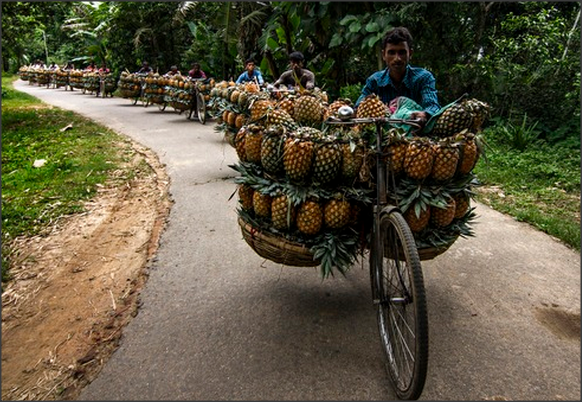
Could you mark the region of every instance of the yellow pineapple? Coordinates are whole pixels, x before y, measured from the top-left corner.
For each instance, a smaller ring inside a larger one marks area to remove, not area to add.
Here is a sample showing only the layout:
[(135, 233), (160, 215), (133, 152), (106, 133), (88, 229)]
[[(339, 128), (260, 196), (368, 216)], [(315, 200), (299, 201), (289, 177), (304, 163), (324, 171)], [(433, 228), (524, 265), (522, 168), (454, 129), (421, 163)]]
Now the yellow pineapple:
[(434, 150), (431, 141), (425, 137), (417, 137), (411, 140), (407, 148), (404, 160), (404, 169), (407, 176), (416, 180), (422, 180), (429, 176), (432, 170), (434, 159)]
[(271, 206), (271, 220), (274, 227), (279, 230), (290, 230), (294, 223), (296, 214), (296, 209), (287, 195), (281, 194), (273, 198)]
[(324, 109), (323, 104), (320, 99), (310, 94), (302, 94), (294, 100), (294, 110), (293, 115), (296, 122), (303, 125), (312, 126), (322, 123), (323, 119), (323, 113)]
[(432, 207), (430, 221), (431, 224), (438, 228), (443, 228), (451, 224), (455, 216), (456, 205), (455, 201), (452, 197), (448, 197), (447, 204), (446, 208)]
[(432, 208), (428, 205), (426, 209), (419, 208), (418, 215), (414, 204), (409, 208), (408, 208), (404, 214), (404, 217), (410, 228), (412, 232), (417, 233), (422, 231), (428, 224), (431, 216), (431, 212)]
[(311, 200), (307, 200), (300, 205), (297, 214), (296, 221), (297, 229), (304, 234), (309, 235), (315, 235), (320, 232), (323, 222), (323, 215), (321, 206), (318, 202)]
[(459, 159), (459, 150), (457, 144), (447, 139), (439, 141), (434, 147), (435, 151), (435, 156), (432, 170), (431, 177), (438, 181), (444, 181), (452, 178), (455, 174)]
[(254, 189), (250, 185), (244, 184), (238, 185), (238, 190), (239, 198), (242, 208), (247, 211), (254, 211), (253, 206), (253, 199)]
[(262, 126), (256, 125), (250, 125), (246, 134), (244, 144), (245, 150), (246, 160), (253, 163), (260, 164), (261, 162), (261, 145), (263, 137), (263, 133)]
[(260, 193), (259, 191), (254, 191), (253, 196), (253, 208), (255, 215), (262, 218), (269, 219), (271, 215), (271, 209), (272, 197), (268, 195)]
[(323, 211), (324, 222), (326, 226), (332, 229), (340, 229), (344, 227), (350, 223), (351, 213), (352, 210), (350, 202), (342, 198), (341, 195), (336, 195), (335, 198), (331, 199), (325, 203)]

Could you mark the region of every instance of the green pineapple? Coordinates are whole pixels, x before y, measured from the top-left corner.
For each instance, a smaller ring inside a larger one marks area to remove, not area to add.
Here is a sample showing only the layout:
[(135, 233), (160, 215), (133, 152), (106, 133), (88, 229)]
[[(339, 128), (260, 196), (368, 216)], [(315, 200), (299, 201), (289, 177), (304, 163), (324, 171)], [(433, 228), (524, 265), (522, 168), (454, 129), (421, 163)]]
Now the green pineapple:
[(465, 107), (463, 103), (457, 103), (448, 108), (438, 117), (436, 122), (432, 131), (433, 134), (439, 137), (450, 137), (464, 130), (472, 127), (474, 118), (472, 113)]
[(261, 147), (261, 163), (267, 173), (278, 174), (283, 170), (283, 150), (285, 138), (284, 133), (284, 129), (280, 126), (276, 126), (268, 129), (264, 132)]
[(335, 137), (322, 135), (314, 139), (315, 143), (313, 165), (312, 181), (317, 184), (322, 185), (332, 182), (338, 174), (341, 164), (341, 151), (339, 145), (335, 141)]

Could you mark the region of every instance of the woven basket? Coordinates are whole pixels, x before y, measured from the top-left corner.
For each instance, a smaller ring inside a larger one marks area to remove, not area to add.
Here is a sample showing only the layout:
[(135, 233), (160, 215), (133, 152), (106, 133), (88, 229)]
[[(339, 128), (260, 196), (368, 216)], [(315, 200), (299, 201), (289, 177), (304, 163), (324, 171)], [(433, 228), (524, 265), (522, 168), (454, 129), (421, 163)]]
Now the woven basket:
[(418, 249), (420, 260), (430, 260), (447, 251), (458, 238), (457, 235), (451, 242), (444, 245), (440, 247), (422, 248)]
[(274, 262), (290, 266), (307, 267), (311, 267), (319, 265), (320, 261), (314, 261), (313, 255), (307, 247), (300, 243), (290, 241), (280, 236), (257, 229), (239, 217), (238, 222), (241, 228), (243, 237), (252, 249), (259, 255)]

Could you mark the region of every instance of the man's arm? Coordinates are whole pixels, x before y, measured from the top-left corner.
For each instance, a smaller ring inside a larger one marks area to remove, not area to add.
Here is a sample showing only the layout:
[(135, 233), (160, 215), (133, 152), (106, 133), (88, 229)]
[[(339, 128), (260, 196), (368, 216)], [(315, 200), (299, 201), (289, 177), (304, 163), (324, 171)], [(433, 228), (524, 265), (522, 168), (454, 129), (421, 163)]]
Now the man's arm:
[(308, 70), (307, 69), (304, 73), (306, 77), (305, 88), (308, 89), (313, 89), (315, 86), (315, 77), (314, 73)]
[(264, 84), (264, 80), (261, 73), (262, 72), (256, 71), (257, 75), (257, 78), (259, 85), (263, 85)]
[(281, 75), (278, 80), (274, 83), (272, 84), (276, 87), (282, 84), (288, 85), (286, 84), (287, 80), (287, 77), (291, 75), (292, 71), (291, 70), (283, 73)]
[(436, 80), (432, 74), (427, 71), (419, 83), (421, 100), (421, 105), (426, 113), (430, 115), (427, 117), (429, 117), (437, 113), (441, 109), (438, 99), (436, 87)]
[(236, 81), (236, 84), (240, 84), (243, 83), (243, 78), (246, 72), (240, 74)]

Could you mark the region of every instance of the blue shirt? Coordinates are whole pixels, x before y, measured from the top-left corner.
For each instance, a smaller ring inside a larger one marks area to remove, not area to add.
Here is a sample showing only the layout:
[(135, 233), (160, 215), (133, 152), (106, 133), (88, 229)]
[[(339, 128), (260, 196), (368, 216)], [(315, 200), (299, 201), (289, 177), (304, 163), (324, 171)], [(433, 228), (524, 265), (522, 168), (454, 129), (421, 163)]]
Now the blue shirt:
[(263, 85), (264, 84), (264, 80), (260, 72), (256, 68), (255, 70), (254, 68), (253, 73), (249, 78), (248, 71), (243, 72), (238, 78), (236, 81), (236, 84), (253, 81), (254, 81), (255, 76), (257, 78), (259, 85)]
[(433, 115), (439, 111), (440, 107), (437, 96), (436, 85), (436, 81), (432, 73), (425, 69), (408, 65), (407, 70), (400, 86), (396, 87), (390, 77), (388, 68), (377, 72), (373, 74), (368, 78), (360, 96), (356, 103), (356, 108), (367, 95), (373, 94), (377, 94), (382, 101), (388, 105), (390, 101), (399, 96), (404, 96), (413, 100), (423, 107), (428, 114)]

